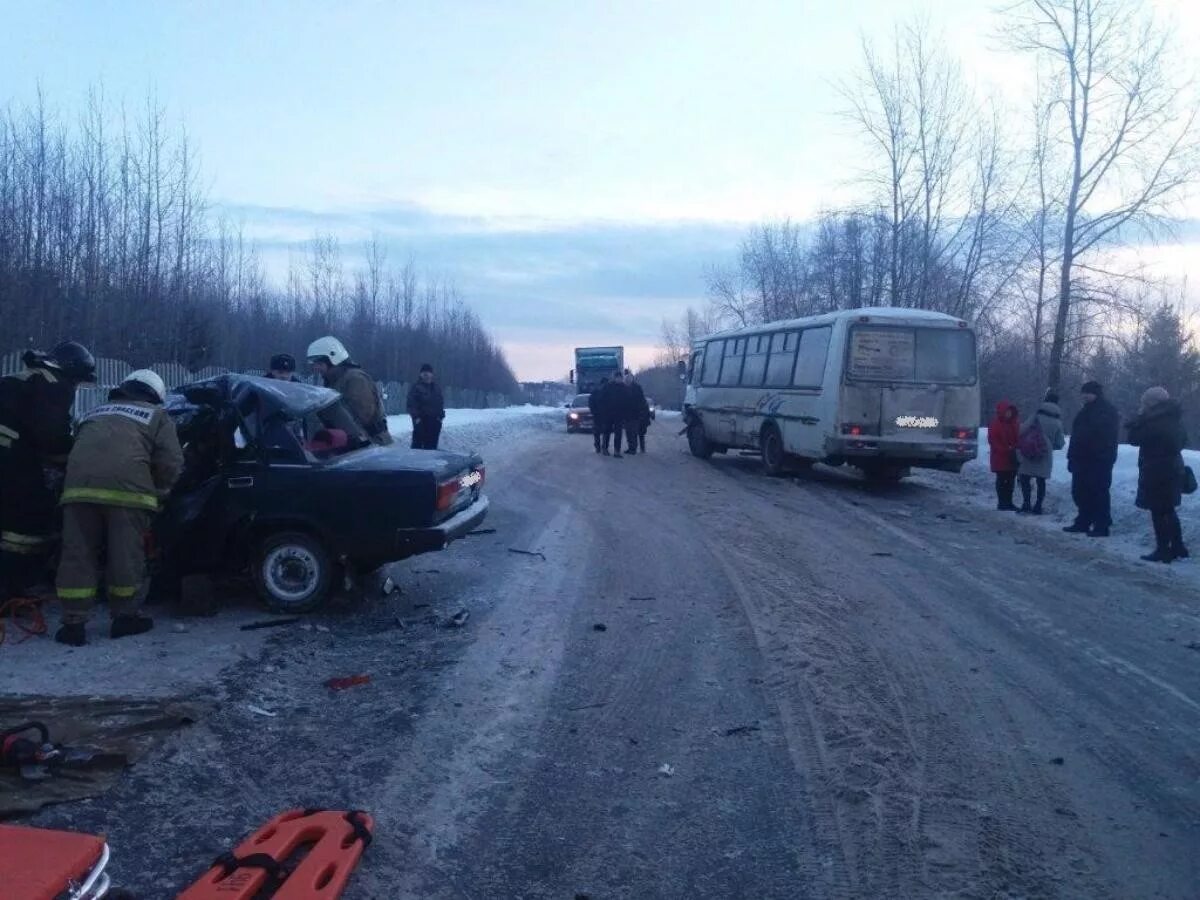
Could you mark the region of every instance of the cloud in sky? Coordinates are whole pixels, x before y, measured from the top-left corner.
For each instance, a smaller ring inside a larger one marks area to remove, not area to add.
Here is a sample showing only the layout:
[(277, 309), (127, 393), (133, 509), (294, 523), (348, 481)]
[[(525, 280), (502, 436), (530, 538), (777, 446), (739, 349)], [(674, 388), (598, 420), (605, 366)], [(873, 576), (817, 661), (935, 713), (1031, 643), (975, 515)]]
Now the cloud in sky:
[(627, 345), (635, 362), (649, 363), (664, 317), (677, 317), (688, 306), (704, 303), (704, 270), (731, 257), (746, 228), (739, 223), (693, 222), (586, 222), (564, 223), (437, 214), (414, 204), (338, 211), (223, 204), (215, 210), (257, 244), (273, 280), (282, 283), (291, 262), (301, 260), (307, 243), (318, 231), (339, 237), (344, 265), (350, 272), (361, 265), (366, 244), (377, 235), (396, 266), (411, 258), (422, 272), (452, 280), (505, 347), (523, 379), (557, 378), (570, 367), (570, 349), (577, 345), (618, 343)]

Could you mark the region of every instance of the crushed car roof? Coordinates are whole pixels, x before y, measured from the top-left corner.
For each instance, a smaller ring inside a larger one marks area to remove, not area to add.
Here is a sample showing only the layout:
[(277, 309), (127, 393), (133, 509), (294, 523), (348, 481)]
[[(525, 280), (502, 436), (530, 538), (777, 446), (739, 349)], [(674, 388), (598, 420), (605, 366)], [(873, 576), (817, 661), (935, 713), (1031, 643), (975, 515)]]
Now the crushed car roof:
[(239, 406), (250, 397), (256, 397), (268, 412), (280, 411), (292, 417), (302, 417), (323, 409), (338, 400), (339, 395), (334, 390), (298, 382), (290, 382), (249, 375), (227, 374), (178, 387), (173, 393), (183, 396), (191, 404), (212, 405), (229, 402)]

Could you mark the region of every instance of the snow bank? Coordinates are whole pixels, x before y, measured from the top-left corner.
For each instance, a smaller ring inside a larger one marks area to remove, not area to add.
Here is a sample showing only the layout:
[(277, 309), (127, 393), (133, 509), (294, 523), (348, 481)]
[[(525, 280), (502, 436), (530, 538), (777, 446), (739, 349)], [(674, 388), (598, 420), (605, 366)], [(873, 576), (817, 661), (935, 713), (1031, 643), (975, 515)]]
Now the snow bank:
[[(496, 440), (504, 439), (524, 430), (547, 430), (564, 424), (564, 409), (557, 407), (525, 405), (490, 409), (447, 409), (439, 448), (453, 451), (469, 451)], [(412, 432), (411, 418), (406, 415), (388, 416), (389, 431), (398, 442), (408, 443)]]
[[(1094, 542), (1123, 556), (1135, 559), (1153, 548), (1154, 541), (1148, 512), (1135, 508), (1138, 473), (1138, 448), (1122, 443), (1113, 475), (1112, 502), (1113, 523), (1112, 538)], [(987, 428), (979, 431), (980, 457), (966, 465), (960, 475), (916, 470), (913, 479), (959, 495), (972, 506), (994, 509), (996, 499), (987, 441)], [(1029, 527), (1058, 532), (1064, 540), (1090, 540), (1081, 536), (1061, 534), (1061, 528), (1074, 520), (1076, 510), (1071, 498), (1071, 478), (1064, 449), (1055, 453), (1053, 473), (1047, 488), (1046, 515), (1038, 517), (996, 513), (1011, 516), (1015, 527)], [(1200, 549), (1200, 494), (1185, 498), (1179, 512), (1183, 527), (1185, 543)], [(1195, 561), (1174, 567), (1188, 572), (1190, 578), (1200, 581), (1200, 557)], [(1186, 450), (1185, 463), (1200, 474), (1200, 451)], [(1020, 504), (1020, 491), (1018, 486), (1016, 503)]]

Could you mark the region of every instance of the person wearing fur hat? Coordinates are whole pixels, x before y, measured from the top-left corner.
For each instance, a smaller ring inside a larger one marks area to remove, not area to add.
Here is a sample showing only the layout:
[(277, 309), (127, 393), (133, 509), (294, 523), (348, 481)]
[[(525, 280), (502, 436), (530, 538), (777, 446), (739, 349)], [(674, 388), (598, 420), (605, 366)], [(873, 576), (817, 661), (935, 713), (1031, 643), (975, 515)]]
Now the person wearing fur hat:
[(1163, 387), (1152, 387), (1143, 394), (1138, 415), (1128, 423), (1129, 443), (1139, 448), (1136, 506), (1150, 512), (1156, 545), (1154, 552), (1142, 557), (1144, 561), (1165, 563), (1188, 558), (1190, 554), (1183, 542), (1181, 523), (1176, 510), (1181, 504), (1185, 475), (1182, 452), (1188, 440), (1182, 422), (1182, 408)]
[(1115, 407), (1105, 398), (1102, 385), (1095, 381), (1088, 381), (1081, 389), (1083, 405), (1073, 422), (1067, 454), (1068, 468), (1072, 476), (1072, 497), (1078, 511), (1074, 522), (1062, 530), (1071, 533), (1083, 533), (1093, 537), (1109, 537), (1111, 523), (1111, 505), (1110, 496), (1113, 468), (1116, 462), (1119, 439), (1120, 417)]

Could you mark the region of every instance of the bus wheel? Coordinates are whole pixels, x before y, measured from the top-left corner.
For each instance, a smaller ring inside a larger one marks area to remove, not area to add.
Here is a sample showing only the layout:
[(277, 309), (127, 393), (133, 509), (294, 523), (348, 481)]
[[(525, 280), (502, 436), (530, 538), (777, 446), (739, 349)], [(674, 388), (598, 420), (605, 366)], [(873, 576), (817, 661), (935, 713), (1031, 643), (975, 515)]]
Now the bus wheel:
[(778, 476), (784, 474), (786, 459), (782, 438), (777, 427), (773, 425), (768, 425), (763, 428), (760, 438), (760, 445), (764, 467), (767, 474), (773, 476)]
[(713, 448), (706, 435), (702, 424), (699, 420), (693, 419), (688, 428), (687, 436), (689, 447), (692, 455), (700, 459), (709, 459), (713, 452)]

